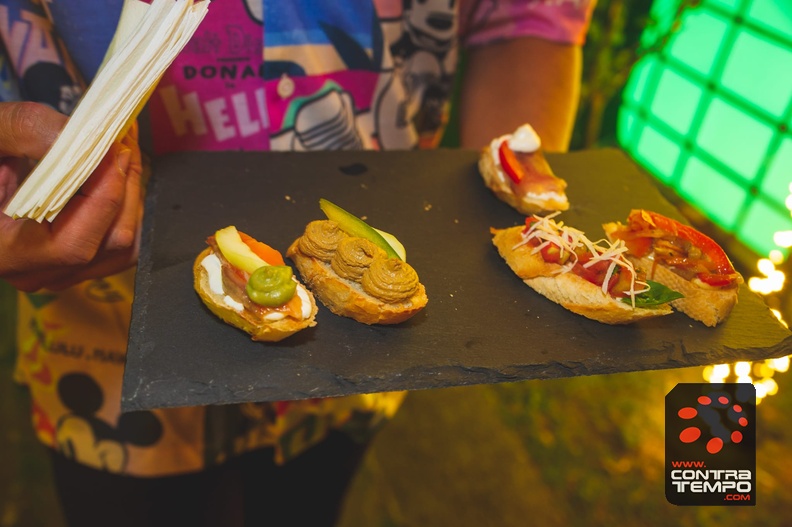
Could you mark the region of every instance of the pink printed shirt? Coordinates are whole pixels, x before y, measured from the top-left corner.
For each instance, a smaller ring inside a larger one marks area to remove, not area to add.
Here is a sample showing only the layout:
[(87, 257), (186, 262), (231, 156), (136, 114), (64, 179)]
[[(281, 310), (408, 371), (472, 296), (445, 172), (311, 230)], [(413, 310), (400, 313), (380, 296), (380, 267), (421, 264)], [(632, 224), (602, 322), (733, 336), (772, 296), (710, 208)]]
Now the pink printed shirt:
[[(407, 149), (437, 146), (446, 123), (460, 43), (471, 45), (528, 35), (568, 43), (582, 44), (593, 5), (584, 0), (359, 0), (347, 2), (312, 0), (214, 0), (193, 39), (161, 79), (148, 104), (155, 153), (189, 150), (252, 150)], [(394, 414), (404, 396), (402, 392), (305, 401), (170, 409), (120, 414), (120, 393), (133, 292), (133, 271), (90, 281), (58, 293), (19, 294), (17, 378), (31, 390), (34, 429), (42, 442), (79, 462), (111, 472), (143, 476), (158, 476), (195, 471), (255, 448), (272, 448), (276, 461), (284, 462), (322, 439), (330, 428), (358, 434), (375, 428)], [(0, 7), (0, 100), (34, 100), (69, 114), (97, 67), (121, 10), (121, 0), (44, 1), (2, 0)]]
[(582, 44), (593, 4), (585, 0), (456, 1), (452, 0), (401, 1), (385, 0), (352, 3), (299, 0), (288, 2), (265, 0), (257, 10), (253, 2), (227, 1), (212, 10), (186, 49), (165, 75), (151, 100), (155, 148), (159, 152), (196, 149), (225, 150), (405, 149), (435, 146), (443, 134), (458, 56), (459, 44), (482, 45), (499, 39), (534, 36), (564, 43)]

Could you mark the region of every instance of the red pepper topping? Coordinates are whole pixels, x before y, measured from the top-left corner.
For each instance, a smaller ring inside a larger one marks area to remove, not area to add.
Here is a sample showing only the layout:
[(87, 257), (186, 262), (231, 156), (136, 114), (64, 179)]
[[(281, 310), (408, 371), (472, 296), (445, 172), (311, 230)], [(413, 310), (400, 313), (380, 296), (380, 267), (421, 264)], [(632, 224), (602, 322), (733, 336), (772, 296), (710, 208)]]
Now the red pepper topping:
[(722, 248), (711, 238), (691, 227), (657, 213), (641, 209), (635, 209), (628, 215), (628, 229), (616, 231), (614, 235), (624, 240), (631, 253), (641, 258), (654, 250), (655, 258), (671, 266), (688, 270), (705, 283), (714, 287), (724, 287), (739, 283), (740, 277)]
[(498, 152), (500, 163), (504, 171), (515, 184), (519, 184), (525, 175), (524, 169), (517, 159), (513, 150), (508, 145), (508, 140), (503, 140), (500, 145)]

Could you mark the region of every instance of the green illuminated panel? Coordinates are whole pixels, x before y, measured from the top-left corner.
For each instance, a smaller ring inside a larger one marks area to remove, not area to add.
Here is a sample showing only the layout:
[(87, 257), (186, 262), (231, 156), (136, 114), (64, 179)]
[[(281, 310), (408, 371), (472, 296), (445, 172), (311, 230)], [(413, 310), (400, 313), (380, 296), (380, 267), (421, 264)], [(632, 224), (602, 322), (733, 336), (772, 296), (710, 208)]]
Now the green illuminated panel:
[(681, 196), (687, 200), (696, 202), (700, 209), (704, 212), (715, 222), (730, 230), (734, 227), (735, 220), (734, 211), (740, 210), (748, 194), (746, 189), (725, 177), (721, 173), (705, 162), (692, 156), (686, 164), (681, 176), (678, 189)]
[(628, 111), (619, 112), (618, 118), (619, 122), (618, 127), (619, 141), (623, 144), (632, 143), (631, 138), (635, 136), (638, 132), (638, 128), (643, 125), (635, 113)]
[(727, 166), (748, 182), (753, 180), (763, 160), (769, 142), (774, 132), (772, 128), (759, 121), (755, 117), (745, 113), (740, 109), (720, 99), (716, 99), (712, 102), (707, 111), (696, 139), (698, 145)]
[(690, 129), (696, 109), (700, 104), (703, 93), (703, 88), (668, 67), (662, 72), (654, 98), (651, 102), (650, 109), (651, 113), (660, 119), (679, 133), (683, 135)]
[[(730, 12), (734, 13), (739, 12), (739, 8), (740, 0), (707, 0), (706, 4), (717, 8), (724, 9)], [(764, 1), (760, 0), (758, 1)]]
[(674, 168), (681, 151), (681, 149), (679, 145), (654, 129), (653, 127), (646, 125), (643, 129), (635, 149), (635, 154), (647, 164), (655, 175), (664, 180), (669, 180), (673, 175)]
[(777, 231), (792, 230), (792, 217), (787, 207), (792, 181), (792, 0), (707, 0), (688, 2), (680, 14), (681, 0), (654, 0), (641, 44), (649, 51), (636, 64), (625, 87), (618, 122), (617, 137), (622, 147), (659, 180), (669, 185), (691, 204), (760, 255), (779, 248), (774, 245), (773, 236)]
[(728, 27), (727, 21), (711, 12), (700, 10), (688, 10), (683, 17), (684, 31), (675, 34), (668, 47), (668, 55), (682, 63), (706, 75), (710, 73)]
[[(770, 207), (761, 200), (754, 200), (748, 209), (748, 213), (737, 232), (738, 239), (761, 254), (767, 254), (772, 250), (780, 250), (788, 255), (788, 249), (778, 249), (773, 240), (773, 232), (784, 230), (792, 230), (792, 217), (787, 213), (782, 213)], [(768, 225), (774, 228), (768, 229)]]
[(753, 23), (788, 40), (792, 34), (792, 16), (790, 16), (790, 0), (756, 0), (749, 3), (747, 12), (749, 20)]
[(652, 4), (650, 17), (654, 23), (648, 24), (641, 37), (641, 46), (648, 47), (654, 43), (659, 37), (668, 32), (673, 22), (675, 13), (678, 6), (678, 0), (655, 0)]
[[(789, 102), (789, 96), (792, 91), (792, 49), (785, 48), (773, 41), (748, 31), (743, 31), (738, 36), (730, 52), (721, 79), (723, 87), (758, 105), (776, 117), (782, 116)], [(787, 67), (778, 67), (786, 63)]]
[(640, 103), (642, 99), (646, 96), (646, 88), (652, 73), (657, 65), (657, 60), (653, 58), (649, 58), (638, 63), (632, 71), (627, 83), (624, 92), (624, 97), (635, 103)]
[(783, 203), (788, 195), (792, 194), (792, 138), (788, 137), (783, 140), (776, 153), (770, 158), (767, 171), (761, 183), (760, 189), (767, 196), (779, 203)]

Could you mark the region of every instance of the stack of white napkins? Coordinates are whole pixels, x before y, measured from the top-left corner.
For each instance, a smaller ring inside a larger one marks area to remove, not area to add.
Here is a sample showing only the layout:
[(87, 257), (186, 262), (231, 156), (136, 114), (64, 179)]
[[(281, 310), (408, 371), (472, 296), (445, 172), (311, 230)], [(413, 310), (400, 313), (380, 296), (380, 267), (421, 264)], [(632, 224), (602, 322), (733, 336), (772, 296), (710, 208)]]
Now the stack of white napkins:
[(191, 38), (207, 11), (209, 0), (153, 0), (149, 3), (139, 0), (125, 0), (117, 30), (99, 71), (83, 95), (63, 130), (48, 152), (38, 163), (8, 204), (4, 212), (11, 217), (52, 221), (99, 164), (115, 139), (122, 137), (145, 104), (161, 76)]

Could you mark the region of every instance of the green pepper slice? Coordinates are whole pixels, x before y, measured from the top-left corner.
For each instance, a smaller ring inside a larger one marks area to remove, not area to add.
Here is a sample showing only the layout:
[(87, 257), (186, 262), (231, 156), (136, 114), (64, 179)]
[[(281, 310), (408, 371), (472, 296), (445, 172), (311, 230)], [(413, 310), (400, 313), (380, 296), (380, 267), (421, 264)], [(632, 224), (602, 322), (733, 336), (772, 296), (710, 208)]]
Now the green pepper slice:
[(286, 303), (293, 297), (296, 292), (297, 283), (292, 278), (293, 274), (292, 269), (288, 266), (264, 266), (255, 270), (251, 275), (246, 286), (246, 291), (250, 299), (255, 303), (264, 307), (279, 307)]

